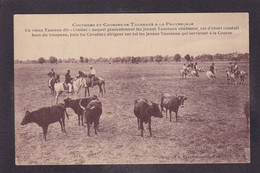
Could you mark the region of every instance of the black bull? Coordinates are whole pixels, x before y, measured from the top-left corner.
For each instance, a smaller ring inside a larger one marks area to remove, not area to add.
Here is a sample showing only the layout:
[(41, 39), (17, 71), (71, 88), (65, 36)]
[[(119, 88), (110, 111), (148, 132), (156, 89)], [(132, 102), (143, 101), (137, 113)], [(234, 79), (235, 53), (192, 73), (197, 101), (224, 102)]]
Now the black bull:
[(144, 131), (143, 122), (148, 123), (149, 130), (150, 134), (150, 136), (152, 136), (151, 125), (151, 118), (152, 116), (161, 118), (163, 117), (158, 105), (159, 104), (153, 103), (151, 105), (146, 101), (140, 101), (142, 102), (135, 101), (134, 106), (134, 113), (137, 118), (138, 125), (138, 129), (141, 129), (141, 137), (143, 137), (143, 129)]
[(164, 94), (163, 94), (161, 98), (161, 110), (164, 111), (163, 108), (166, 108), (166, 119), (167, 117), (167, 112), (169, 109), (170, 115), (170, 120), (171, 122), (172, 115), (171, 111), (175, 112), (176, 117), (176, 121), (177, 123), (177, 119), (179, 107), (180, 107), (184, 105), (184, 101), (187, 100), (187, 97), (181, 95), (179, 96), (171, 96), (167, 94), (168, 95)]
[(65, 126), (65, 115), (66, 113), (68, 119), (68, 115), (67, 113), (64, 105), (62, 104), (58, 104), (50, 107), (44, 107), (32, 112), (26, 111), (25, 115), (21, 123), (21, 125), (23, 125), (34, 122), (35, 123), (42, 127), (45, 141), (46, 141), (46, 137), (48, 128), (49, 125), (53, 123), (58, 122), (60, 123), (62, 132), (66, 133)]

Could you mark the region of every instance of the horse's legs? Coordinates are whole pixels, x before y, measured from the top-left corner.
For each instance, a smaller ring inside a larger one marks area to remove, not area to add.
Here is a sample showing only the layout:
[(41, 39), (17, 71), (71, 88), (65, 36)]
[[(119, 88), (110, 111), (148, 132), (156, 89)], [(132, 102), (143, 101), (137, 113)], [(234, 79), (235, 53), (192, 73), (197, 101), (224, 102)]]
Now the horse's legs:
[(56, 91), (55, 104), (59, 103), (58, 102), (59, 93), (57, 93)]
[(99, 86), (100, 93), (104, 94), (103, 93), (103, 91), (101, 85), (102, 87), (102, 84), (97, 86)]
[[(86, 88), (88, 95), (89, 97), (90, 95), (89, 87), (86, 87)], [(86, 97), (86, 92), (85, 95)]]
[(106, 93), (105, 86), (105, 81), (103, 84), (104, 93)]

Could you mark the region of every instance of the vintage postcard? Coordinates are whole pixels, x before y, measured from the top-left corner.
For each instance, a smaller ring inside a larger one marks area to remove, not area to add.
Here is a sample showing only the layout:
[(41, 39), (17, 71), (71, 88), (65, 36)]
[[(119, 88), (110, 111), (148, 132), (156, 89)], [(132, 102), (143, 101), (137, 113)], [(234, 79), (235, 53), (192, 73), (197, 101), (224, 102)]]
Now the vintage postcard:
[(15, 138), (15, 157), (16, 165), (84, 165), (107, 164), (180, 164), (215, 163), (250, 163), (250, 111), (249, 97), (250, 93), (249, 74), (249, 13), (177, 13), (137, 14), (20, 14), (14, 15), (14, 82)]

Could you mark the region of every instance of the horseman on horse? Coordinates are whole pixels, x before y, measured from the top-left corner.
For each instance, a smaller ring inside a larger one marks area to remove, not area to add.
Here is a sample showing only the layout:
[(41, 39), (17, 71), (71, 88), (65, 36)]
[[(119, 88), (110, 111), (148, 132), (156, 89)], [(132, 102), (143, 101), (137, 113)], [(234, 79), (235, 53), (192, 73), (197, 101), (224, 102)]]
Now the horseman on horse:
[(51, 92), (54, 96), (54, 84), (60, 82), (60, 76), (56, 74), (55, 73), (53, 69), (50, 70), (52, 71), (47, 74), (50, 78), (48, 81), (48, 86), (51, 90)]
[[(104, 94), (103, 93), (103, 90), (105, 93), (105, 82), (103, 78), (99, 77), (96, 76), (96, 72), (94, 68), (92, 67), (94, 66), (90, 66), (90, 73), (88, 75), (84, 73), (81, 71), (78, 72), (78, 74), (77, 78), (81, 77), (86, 79), (86, 83), (85, 94), (86, 97), (86, 93), (87, 91), (89, 96), (90, 95), (89, 88), (89, 87), (93, 87), (92, 88), (97, 85), (99, 86), (100, 93)], [(103, 84), (103, 89), (102, 87)]]
[(67, 70), (67, 73), (65, 75), (65, 88), (67, 86), (69, 89), (69, 93), (73, 92), (72, 91), (72, 81), (73, 77), (72, 79), (70, 75), (70, 70)]
[[(86, 87), (86, 83), (87, 83), (85, 78), (83, 77), (77, 76), (77, 78), (73, 79), (70, 75), (70, 71), (69, 69), (65, 75), (65, 81), (64, 83), (58, 82), (60, 83), (55, 83), (54, 87), (55, 93), (55, 103), (58, 103), (58, 99), (59, 95), (63, 92), (73, 93), (75, 94), (79, 94), (79, 93), (81, 89)], [(73, 89), (73, 92), (72, 91)]]
[(215, 71), (217, 69), (214, 67), (214, 63), (212, 63), (212, 65), (210, 67), (210, 71), (214, 76), (215, 79), (216, 77)]
[(227, 83), (231, 83), (236, 85), (237, 84), (236, 80), (241, 74), (242, 73), (238, 70), (238, 66), (236, 62), (233, 64), (231, 63), (233, 62), (230, 62), (230, 66), (228, 67), (226, 71), (227, 79)]
[(92, 65), (90, 67), (90, 72), (89, 76), (91, 80), (91, 84), (92, 88), (94, 87), (93, 82), (96, 77), (94, 76), (96, 76), (96, 72)]

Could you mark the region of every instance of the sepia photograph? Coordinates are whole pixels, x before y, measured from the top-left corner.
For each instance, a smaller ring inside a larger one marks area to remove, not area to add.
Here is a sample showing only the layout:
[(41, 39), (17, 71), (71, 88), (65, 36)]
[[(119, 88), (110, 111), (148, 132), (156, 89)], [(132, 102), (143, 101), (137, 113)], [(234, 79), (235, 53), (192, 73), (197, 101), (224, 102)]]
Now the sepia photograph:
[(249, 13), (122, 13), (120, 14), (15, 14), (13, 18), (14, 23), (14, 119), (15, 141), (15, 165), (87, 165), (150, 164), (203, 164), (250, 163), (250, 94)]

